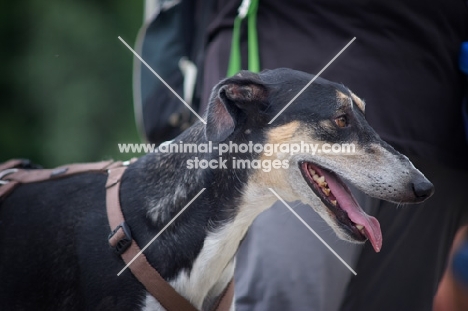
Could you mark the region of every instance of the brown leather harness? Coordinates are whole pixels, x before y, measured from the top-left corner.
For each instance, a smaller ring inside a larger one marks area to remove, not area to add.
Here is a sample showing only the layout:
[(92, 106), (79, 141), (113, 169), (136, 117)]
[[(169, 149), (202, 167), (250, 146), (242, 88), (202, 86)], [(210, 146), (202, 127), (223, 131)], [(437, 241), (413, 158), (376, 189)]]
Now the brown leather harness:
[[(108, 173), (108, 178), (106, 184), (106, 209), (111, 232), (109, 236), (109, 244), (122, 258), (127, 265), (136, 256), (135, 260), (128, 267), (141, 284), (143, 284), (148, 292), (168, 311), (198, 311), (195, 307), (185, 298), (175, 291), (173, 287), (163, 279), (156, 269), (152, 267), (143, 253), (137, 256), (141, 249), (132, 238), (130, 229), (126, 223), (121, 209), (119, 196), (120, 182), (127, 165), (137, 160), (135, 159), (125, 162), (106, 161), (93, 163), (71, 164), (52, 169), (21, 169), (26, 160), (13, 159), (0, 165), (0, 199), (5, 198), (17, 186), (24, 183), (30, 183), (56, 179), (78, 174), (91, 172), (102, 173)], [(214, 306), (212, 311), (229, 311), (234, 297), (234, 282), (231, 280)]]

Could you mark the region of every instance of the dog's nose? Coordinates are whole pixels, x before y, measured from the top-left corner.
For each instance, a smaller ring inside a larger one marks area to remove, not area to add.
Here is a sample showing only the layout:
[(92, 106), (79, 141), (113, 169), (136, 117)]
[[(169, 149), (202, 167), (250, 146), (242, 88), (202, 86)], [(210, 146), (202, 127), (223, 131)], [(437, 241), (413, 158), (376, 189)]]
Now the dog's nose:
[(412, 183), (412, 188), (414, 193), (416, 197), (423, 200), (431, 196), (434, 192), (434, 187), (432, 183), (427, 180), (427, 179), (423, 178)]

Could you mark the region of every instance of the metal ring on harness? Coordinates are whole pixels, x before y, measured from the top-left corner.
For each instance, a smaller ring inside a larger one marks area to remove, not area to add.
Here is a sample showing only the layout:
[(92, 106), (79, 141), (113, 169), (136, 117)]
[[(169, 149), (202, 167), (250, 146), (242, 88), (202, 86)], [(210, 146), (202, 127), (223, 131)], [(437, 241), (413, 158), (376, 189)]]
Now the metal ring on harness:
[(18, 170), (17, 168), (13, 168), (11, 169), (7, 169), (3, 171), (0, 172), (0, 185), (2, 185), (6, 184), (11, 181), (6, 180), (2, 180), (4, 177), (10, 174), (17, 172)]

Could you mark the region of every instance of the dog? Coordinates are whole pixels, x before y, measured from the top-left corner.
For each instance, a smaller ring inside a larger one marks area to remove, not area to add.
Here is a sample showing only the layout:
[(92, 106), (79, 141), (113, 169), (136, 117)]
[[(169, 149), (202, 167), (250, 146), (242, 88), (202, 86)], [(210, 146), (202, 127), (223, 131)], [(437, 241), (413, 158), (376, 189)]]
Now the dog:
[[(158, 152), (147, 154), (128, 166), (122, 178), (120, 189), (121, 208), (134, 238), (142, 248), (202, 189), (207, 188), (145, 251), (148, 261), (175, 290), (190, 301), (199, 310), (209, 310), (233, 276), (237, 249), (256, 216), (271, 206), (280, 197), (287, 201), (299, 200), (313, 208), (336, 233), (339, 238), (355, 243), (370, 241), (377, 252), (382, 246), (382, 237), (378, 221), (364, 212), (353, 197), (344, 181), (349, 182), (369, 196), (402, 204), (423, 202), (433, 194), (433, 186), (409, 160), (382, 140), (364, 119), (365, 103), (345, 86), (318, 78), (279, 115), (288, 102), (312, 79), (313, 75), (289, 69), (274, 69), (255, 74), (245, 71), (221, 81), (214, 89), (205, 115), (206, 124), (197, 122), (167, 145), (186, 143), (199, 144), (211, 142), (215, 147), (223, 143), (291, 144), (305, 142), (317, 144), (354, 144), (355, 152), (351, 154), (313, 153), (309, 152), (287, 153), (278, 151), (268, 154), (264, 152), (224, 153), (227, 168), (188, 169), (187, 162), (195, 158), (209, 160), (218, 158), (218, 152), (199, 152), (195, 154)], [(116, 275), (124, 266), (122, 259), (108, 248), (109, 227), (105, 206), (106, 174), (84, 173), (61, 179), (21, 185), (6, 198), (0, 206), (0, 310), (164, 310), (129, 271)], [(280, 161), (288, 166), (269, 170), (233, 167), (233, 160)]]

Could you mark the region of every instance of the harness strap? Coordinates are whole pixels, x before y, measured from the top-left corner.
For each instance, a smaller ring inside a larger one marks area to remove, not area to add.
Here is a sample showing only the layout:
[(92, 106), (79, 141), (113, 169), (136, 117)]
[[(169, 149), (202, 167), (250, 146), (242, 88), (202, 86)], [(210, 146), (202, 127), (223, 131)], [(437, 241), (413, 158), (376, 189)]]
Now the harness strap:
[[(127, 265), (141, 250), (135, 241), (131, 237), (131, 233), (125, 222), (120, 205), (119, 192), (121, 179), (126, 167), (121, 167), (109, 170), (109, 175), (106, 187), (106, 204), (108, 219), (112, 232), (109, 238), (109, 243), (119, 254)], [(165, 281), (155, 268), (152, 267), (143, 252), (130, 264), (129, 268), (138, 281), (143, 284), (148, 292), (168, 311), (197, 311), (197, 309), (185, 298), (178, 293), (170, 284)], [(234, 297), (234, 282), (231, 280), (213, 309), (217, 311), (229, 311)]]
[(234, 283), (234, 279), (232, 279), (228, 284), (221, 296), (220, 296), (218, 301), (216, 305), (214, 306), (213, 310), (220, 311), (228, 311), (232, 308), (231, 307), (234, 297), (234, 290), (235, 288)]
[[(0, 199), (5, 197), (17, 186), (23, 183), (32, 183), (61, 178), (76, 174), (90, 172), (103, 172), (108, 171), (108, 178), (106, 184), (106, 208), (108, 219), (112, 232), (109, 236), (109, 243), (122, 258), (127, 265), (141, 250), (131, 236), (131, 232), (124, 219), (120, 204), (119, 192), (121, 179), (126, 168), (125, 164), (120, 161), (106, 161), (94, 163), (71, 164), (52, 169), (28, 169), (18, 168), (24, 164), (24, 160), (11, 160), (0, 164)], [(183, 297), (168, 283), (160, 275), (148, 262), (146, 256), (142, 253), (132, 263), (129, 267), (134, 276), (142, 283), (150, 294), (168, 311), (198, 311), (191, 303)], [(234, 283), (232, 279), (215, 305), (212, 311), (229, 311), (234, 297)], [(129, 163), (133, 162), (137, 159), (132, 159)]]
[(11, 174), (7, 176), (7, 180), (16, 181), (22, 183), (29, 183), (43, 181), (51, 179), (60, 178), (80, 173), (101, 171), (102, 172), (106, 170), (112, 164), (116, 165), (118, 163), (111, 161), (102, 161), (104, 162), (89, 163), (75, 164), (71, 164), (55, 168), (56, 169), (43, 169), (23, 170), (19, 170), (15, 173)]
[[(134, 276), (142, 283), (150, 294), (157, 299), (160, 304), (168, 311), (197, 311), (191, 303), (174, 290), (148, 262), (146, 257), (142, 252), (129, 267)], [(124, 226), (121, 225), (125, 223), (121, 209), (119, 196), (120, 180), (126, 168), (123, 167), (109, 170), (109, 177), (106, 186), (107, 190), (106, 201), (107, 213), (110, 226), (112, 231), (122, 236), (125, 232)], [(120, 254), (126, 265), (141, 251), (135, 240), (131, 239), (131, 243), (128, 248)], [(112, 247), (117, 245), (118, 239), (113, 240), (111, 235), (109, 242)]]
[(38, 182), (65, 177), (81, 173), (92, 172), (105, 172), (107, 169), (118, 166), (122, 166), (122, 162), (106, 161), (91, 163), (83, 163), (66, 165), (52, 169), (32, 169), (14, 168), (23, 165), (23, 160), (10, 160), (0, 165), (0, 198), (6, 197), (14, 188), (20, 184)]
[(11, 159), (6, 162), (2, 163), (0, 163), (0, 172), (9, 169), (14, 168), (20, 166), (23, 162), (23, 160), (19, 159)]

